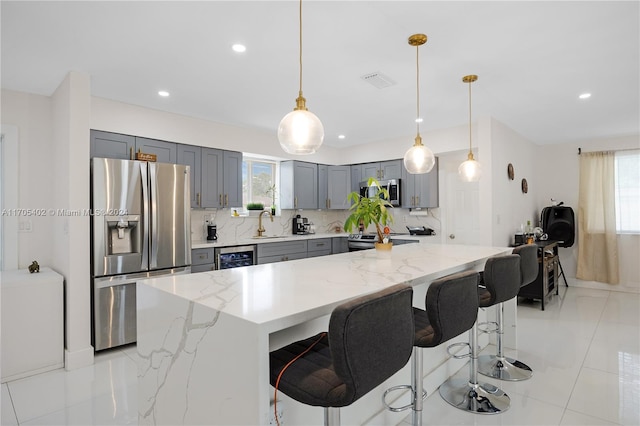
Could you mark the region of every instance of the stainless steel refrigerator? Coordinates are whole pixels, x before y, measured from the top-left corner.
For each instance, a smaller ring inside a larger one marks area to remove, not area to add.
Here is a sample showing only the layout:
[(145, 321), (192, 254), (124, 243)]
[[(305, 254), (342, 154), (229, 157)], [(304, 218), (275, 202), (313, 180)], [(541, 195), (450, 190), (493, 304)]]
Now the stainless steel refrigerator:
[(189, 166), (180, 165), (101, 158), (93, 158), (91, 165), (91, 201), (92, 215), (91, 224), (92, 254), (92, 342), (96, 351), (134, 342), (136, 341), (136, 282), (144, 278), (172, 274), (190, 273), (191, 257), (191, 244)]

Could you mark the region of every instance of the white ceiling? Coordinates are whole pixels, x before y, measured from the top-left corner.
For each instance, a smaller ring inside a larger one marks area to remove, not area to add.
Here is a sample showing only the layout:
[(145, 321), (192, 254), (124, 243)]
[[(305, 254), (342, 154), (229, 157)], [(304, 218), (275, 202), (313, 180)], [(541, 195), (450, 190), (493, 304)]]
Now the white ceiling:
[[(420, 48), (421, 132), (468, 124), (468, 87), (460, 79), (467, 74), (480, 75), (473, 87), (473, 116), (491, 115), (537, 144), (545, 144), (639, 133), (640, 10), (638, 1), (496, 1), (303, 1), (303, 88), (308, 108), (322, 120), (325, 128), (325, 144), (340, 147), (414, 134), (416, 107), (416, 51), (406, 42), (409, 35), (420, 32), (429, 35), (428, 43)], [(280, 119), (295, 106), (298, 88), (298, 1), (103, 2), (89, 1), (61, 2), (1, 1), (1, 88), (50, 95), (70, 70), (90, 73), (92, 95), (223, 123), (263, 129), (275, 133)], [(395, 81), (396, 85), (380, 90), (361, 80), (362, 75), (379, 71)], [(244, 54), (233, 53), (230, 45), (239, 42), (248, 46)], [(169, 90), (170, 98), (159, 98), (157, 90)], [(593, 96), (582, 102), (577, 96), (586, 91)]]

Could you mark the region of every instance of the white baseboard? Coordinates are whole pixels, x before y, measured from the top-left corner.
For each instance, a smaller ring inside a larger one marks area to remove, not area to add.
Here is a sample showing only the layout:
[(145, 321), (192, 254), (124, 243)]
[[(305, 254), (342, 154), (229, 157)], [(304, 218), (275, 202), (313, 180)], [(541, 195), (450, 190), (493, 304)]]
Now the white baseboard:
[(94, 361), (94, 349), (92, 346), (88, 346), (88, 347), (81, 350), (72, 352), (65, 348), (65, 369), (68, 371), (88, 366), (93, 365)]

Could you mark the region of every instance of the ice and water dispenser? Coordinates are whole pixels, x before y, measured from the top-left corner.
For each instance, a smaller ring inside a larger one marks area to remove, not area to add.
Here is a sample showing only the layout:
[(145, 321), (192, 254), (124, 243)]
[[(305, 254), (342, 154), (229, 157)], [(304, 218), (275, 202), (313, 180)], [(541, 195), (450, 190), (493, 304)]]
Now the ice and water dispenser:
[(133, 215), (129, 216), (105, 216), (107, 232), (107, 255), (133, 254), (137, 254), (141, 253), (142, 247), (141, 241), (142, 235), (140, 220), (140, 215)]

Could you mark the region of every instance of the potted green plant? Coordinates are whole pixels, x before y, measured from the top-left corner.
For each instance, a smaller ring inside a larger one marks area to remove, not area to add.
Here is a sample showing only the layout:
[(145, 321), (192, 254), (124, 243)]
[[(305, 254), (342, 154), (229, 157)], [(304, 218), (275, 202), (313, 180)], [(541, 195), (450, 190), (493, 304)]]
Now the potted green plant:
[(266, 195), (270, 195), (272, 199), (271, 210), (272, 215), (276, 214), (276, 186), (274, 183), (273, 185), (269, 186), (267, 190), (266, 191)]
[(359, 193), (354, 191), (348, 195), (348, 200), (351, 204), (350, 213), (344, 224), (344, 230), (347, 232), (352, 232), (362, 226), (365, 230), (372, 222), (376, 229), (377, 237), (376, 248), (383, 249), (390, 249), (392, 244), (389, 240), (389, 229), (387, 225), (393, 223), (393, 217), (390, 212), (389, 209), (394, 207), (389, 203), (389, 194), (387, 189), (380, 186), (379, 182), (374, 178), (369, 178), (367, 186), (376, 188), (375, 192), (369, 193), (367, 197), (363, 197)]
[(247, 204), (247, 210), (249, 211), (249, 215), (254, 216), (252, 215), (257, 215), (259, 212), (264, 210), (264, 203), (252, 202)]

